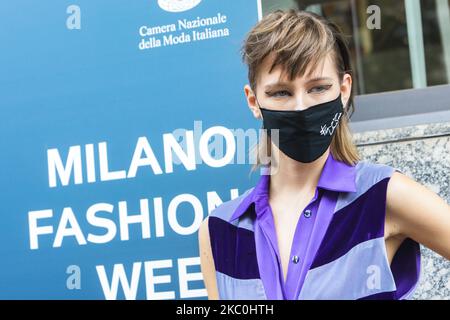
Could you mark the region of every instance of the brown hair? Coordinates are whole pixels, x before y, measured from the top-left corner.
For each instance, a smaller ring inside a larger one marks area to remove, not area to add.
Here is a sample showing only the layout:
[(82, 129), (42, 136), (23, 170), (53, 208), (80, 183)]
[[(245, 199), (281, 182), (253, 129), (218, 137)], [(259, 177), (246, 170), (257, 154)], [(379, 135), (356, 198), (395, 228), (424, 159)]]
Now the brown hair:
[[(258, 70), (264, 59), (274, 53), (274, 58), (269, 73), (277, 66), (280, 65), (284, 71), (288, 70), (288, 76), (290, 81), (299, 76), (303, 76), (308, 68), (312, 72), (324, 58), (331, 52), (341, 82), (344, 73), (352, 74), (349, 51), (344, 35), (337, 25), (321, 16), (310, 12), (291, 9), (286, 11), (277, 10), (267, 15), (253, 27), (247, 35), (241, 49), (243, 62), (248, 66), (248, 77), (251, 89), (256, 93)], [(335, 159), (339, 160), (351, 165), (355, 164), (360, 158), (355, 145), (353, 144), (348, 122), (354, 111), (353, 98), (353, 88), (347, 106), (331, 142), (331, 151)], [(251, 152), (255, 153), (256, 162), (250, 172), (255, 171), (261, 164), (261, 155), (265, 149), (263, 144), (256, 144)], [(269, 141), (267, 135), (263, 135), (263, 139)]]

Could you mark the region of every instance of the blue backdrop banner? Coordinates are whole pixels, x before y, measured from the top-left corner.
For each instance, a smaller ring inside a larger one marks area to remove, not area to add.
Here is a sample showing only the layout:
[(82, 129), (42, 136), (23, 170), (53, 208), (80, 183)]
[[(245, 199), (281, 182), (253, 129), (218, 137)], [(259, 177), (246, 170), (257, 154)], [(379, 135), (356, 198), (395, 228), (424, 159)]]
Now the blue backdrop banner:
[(0, 192), (1, 205), (0, 240), (0, 299), (206, 299), (206, 291), (201, 277), (198, 247), (198, 229), (202, 220), (219, 204), (236, 197), (255, 183), (256, 175), (249, 176), (250, 165), (236, 165), (240, 156), (236, 136), (237, 129), (253, 129), (259, 126), (247, 107), (242, 87), (247, 83), (246, 69), (241, 61), (240, 48), (245, 35), (258, 20), (261, 11), (257, 0), (224, 1), (220, 0), (95, 0), (51, 1), (14, 0), (0, 2), (0, 37), (2, 44), (0, 55)]

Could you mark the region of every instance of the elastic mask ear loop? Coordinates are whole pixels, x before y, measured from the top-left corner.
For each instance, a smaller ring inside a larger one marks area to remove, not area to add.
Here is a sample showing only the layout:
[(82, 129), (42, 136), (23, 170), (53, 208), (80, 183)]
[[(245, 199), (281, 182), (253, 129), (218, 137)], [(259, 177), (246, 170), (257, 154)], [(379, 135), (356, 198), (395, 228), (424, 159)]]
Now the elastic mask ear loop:
[[(264, 148), (267, 153), (269, 143), (268, 143), (267, 139), (270, 139), (267, 132), (269, 130), (264, 128), (263, 115), (259, 101), (257, 98), (256, 93), (254, 93), (255, 99), (258, 105), (259, 111), (260, 109), (261, 119), (261, 125), (260, 132), (261, 132), (265, 133), (262, 136), (264, 139), (264, 141), (260, 141), (262, 140), (260, 139), (259, 143), (263, 143), (265, 144)], [(270, 170), (271, 166), (270, 163), (268, 164), (261, 164), (261, 166), (260, 171), (262, 175), (270, 175)], [(257, 157), (260, 157), (259, 150), (258, 151)], [(261, 138), (261, 134), (258, 136)]]
[(260, 109), (261, 119), (262, 117), (261, 122), (261, 128), (263, 128), (263, 114), (261, 108), (262, 108), (257, 97), (256, 93), (254, 93), (255, 99), (258, 105), (259, 111)]
[(263, 115), (262, 111), (261, 110), (261, 106), (259, 102), (255, 93), (254, 94), (255, 98), (256, 102), (257, 102), (261, 117), (261, 128), (259, 129), (264, 130)]
[(350, 122), (350, 116), (351, 118), (349, 111), (350, 105), (350, 101), (348, 101), (346, 106), (343, 108), (344, 112), (344, 115), (347, 121)]
[(261, 106), (258, 99), (256, 95), (256, 93), (254, 93), (255, 99), (258, 105), (258, 108), (261, 109)]

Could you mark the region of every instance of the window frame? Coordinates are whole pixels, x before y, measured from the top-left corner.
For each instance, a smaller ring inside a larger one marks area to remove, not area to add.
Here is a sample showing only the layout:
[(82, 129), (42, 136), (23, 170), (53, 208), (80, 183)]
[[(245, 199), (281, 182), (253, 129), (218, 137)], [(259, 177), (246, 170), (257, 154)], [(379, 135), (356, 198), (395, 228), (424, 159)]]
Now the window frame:
[[(357, 133), (361, 132), (395, 128), (431, 123), (450, 122), (450, 84), (446, 84), (434, 86), (427, 86), (423, 79), (424, 65), (425, 63), (423, 53), (423, 38), (420, 36), (421, 44), (417, 45), (410, 43), (411, 66), (413, 74), (413, 80), (414, 88), (394, 91), (390, 91), (358, 95), (354, 97), (355, 111), (351, 118), (350, 125), (353, 132)], [(417, 8), (418, 2), (406, 5), (407, 0), (405, 0), (405, 5), (408, 6), (408, 17), (409, 23), (416, 22), (421, 12), (413, 12)], [(417, 38), (417, 34), (422, 28), (408, 28), (408, 38)], [(262, 0), (257, 0), (258, 20), (262, 19), (263, 13)]]

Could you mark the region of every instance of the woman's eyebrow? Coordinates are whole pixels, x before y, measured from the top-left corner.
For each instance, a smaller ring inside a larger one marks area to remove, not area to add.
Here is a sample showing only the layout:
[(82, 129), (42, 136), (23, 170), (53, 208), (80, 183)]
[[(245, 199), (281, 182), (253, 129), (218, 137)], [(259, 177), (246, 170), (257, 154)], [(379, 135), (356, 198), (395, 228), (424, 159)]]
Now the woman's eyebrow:
[(265, 88), (267, 90), (273, 87), (279, 87), (292, 85), (290, 84), (292, 83), (284, 82), (280, 81), (282, 82), (276, 82), (266, 85)]
[(310, 82), (314, 82), (326, 80), (332, 81), (333, 79), (329, 77), (316, 77), (318, 78), (313, 78), (308, 80), (306, 83), (307, 84), (312, 83)]
[[(293, 83), (280, 81), (281, 82), (277, 82), (271, 83), (265, 86), (266, 91), (267, 90), (273, 88), (271, 87), (276, 87), (289, 86)], [(306, 83), (307, 84), (314, 82), (323, 81), (323, 80), (332, 81), (333, 79), (329, 77), (315, 77), (317, 78), (312, 78), (307, 80)]]

